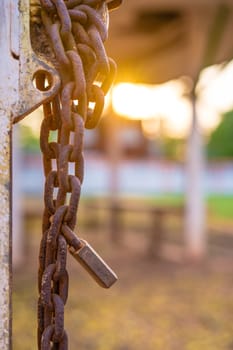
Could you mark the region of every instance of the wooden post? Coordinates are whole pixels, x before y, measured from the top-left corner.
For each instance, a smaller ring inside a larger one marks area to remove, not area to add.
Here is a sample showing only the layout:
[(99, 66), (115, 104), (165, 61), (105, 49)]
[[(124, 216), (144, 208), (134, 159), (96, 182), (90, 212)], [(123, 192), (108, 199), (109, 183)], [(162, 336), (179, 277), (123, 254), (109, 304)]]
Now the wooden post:
[(149, 214), (151, 218), (151, 224), (150, 237), (147, 251), (147, 255), (149, 259), (158, 259), (161, 252), (162, 240), (165, 232), (164, 227), (165, 220), (166, 214), (164, 210), (162, 210), (154, 208), (149, 213)]
[(119, 170), (121, 154), (120, 136), (119, 133), (120, 129), (120, 125), (119, 121), (117, 117), (114, 113), (111, 106), (109, 111), (110, 115), (108, 119), (108, 125), (107, 146), (109, 165), (110, 176), (109, 191), (110, 221), (110, 235), (112, 239), (112, 242), (116, 243), (120, 242), (119, 222), (120, 212), (118, 207), (119, 199)]

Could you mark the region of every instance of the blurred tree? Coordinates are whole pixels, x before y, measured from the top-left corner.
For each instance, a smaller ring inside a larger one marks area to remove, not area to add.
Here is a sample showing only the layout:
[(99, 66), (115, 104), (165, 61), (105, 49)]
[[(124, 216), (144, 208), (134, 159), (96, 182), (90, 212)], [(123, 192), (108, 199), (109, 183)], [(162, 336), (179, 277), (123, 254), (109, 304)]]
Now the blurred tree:
[(207, 154), (209, 158), (232, 158), (233, 156), (233, 111), (230, 111), (224, 114), (221, 122), (218, 127), (214, 130), (210, 136), (209, 143), (208, 141), (207, 148)]
[(167, 137), (164, 137), (163, 142), (163, 156), (168, 159), (173, 160), (184, 160), (185, 148), (185, 140), (181, 138), (180, 139)]
[(24, 152), (30, 153), (34, 153), (39, 152), (40, 148), (39, 147), (39, 143), (38, 136), (33, 132), (32, 128), (26, 125), (24, 125), (20, 124), (20, 145)]

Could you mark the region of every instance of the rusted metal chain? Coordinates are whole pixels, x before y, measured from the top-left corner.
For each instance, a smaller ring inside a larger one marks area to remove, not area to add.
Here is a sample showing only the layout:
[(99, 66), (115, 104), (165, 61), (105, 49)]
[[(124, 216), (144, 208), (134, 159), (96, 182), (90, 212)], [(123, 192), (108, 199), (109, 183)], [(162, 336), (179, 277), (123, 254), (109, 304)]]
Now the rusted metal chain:
[[(40, 144), (43, 156), (44, 172), (46, 179), (44, 193), (44, 199), (43, 232), (40, 247), (38, 285), (39, 290), (38, 311), (38, 349), (68, 349), (68, 338), (64, 326), (64, 308), (68, 294), (68, 274), (66, 268), (67, 245), (76, 258), (76, 251), (88, 243), (79, 239), (74, 232), (84, 170), (83, 145), (84, 128), (95, 128), (100, 118), (104, 104), (104, 97), (108, 91), (114, 79), (116, 68), (114, 61), (107, 56), (103, 44), (107, 37), (108, 27), (108, 11), (120, 5), (121, 0), (106, 1), (102, 0), (40, 0), (40, 7), (36, 6), (36, 12), (43, 24), (55, 58), (62, 82), (59, 94), (51, 101), (44, 104), (44, 119), (41, 126)], [(36, 78), (37, 88), (43, 91), (46, 87), (46, 76), (42, 74)], [(54, 143), (50, 141), (50, 132), (57, 132), (57, 139)], [(71, 174), (69, 163), (74, 163), (74, 174)], [(90, 102), (94, 103), (94, 107), (90, 108)], [(91, 248), (87, 245), (87, 250)]]

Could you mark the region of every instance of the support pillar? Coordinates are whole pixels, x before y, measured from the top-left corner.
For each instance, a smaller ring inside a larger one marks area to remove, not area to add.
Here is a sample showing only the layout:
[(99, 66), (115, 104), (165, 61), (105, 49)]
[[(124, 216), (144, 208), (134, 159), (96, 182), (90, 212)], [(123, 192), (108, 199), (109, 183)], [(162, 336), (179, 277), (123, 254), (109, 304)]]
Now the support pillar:
[(109, 167), (110, 176), (109, 191), (110, 218), (110, 234), (112, 241), (117, 244), (120, 243), (121, 239), (119, 229), (119, 223), (121, 211), (118, 207), (119, 201), (119, 170), (121, 155), (120, 134), (119, 136), (120, 129), (120, 125), (119, 121), (113, 111), (111, 106), (109, 113), (112, 113), (108, 119), (108, 127), (107, 144)]
[(185, 233), (186, 255), (189, 260), (199, 260), (203, 258), (206, 252), (206, 243), (205, 220), (206, 214), (205, 210), (204, 191), (204, 152), (202, 135), (198, 123), (196, 104), (196, 96), (194, 92), (191, 96), (192, 108), (192, 124), (187, 146), (186, 175), (186, 202), (185, 225)]

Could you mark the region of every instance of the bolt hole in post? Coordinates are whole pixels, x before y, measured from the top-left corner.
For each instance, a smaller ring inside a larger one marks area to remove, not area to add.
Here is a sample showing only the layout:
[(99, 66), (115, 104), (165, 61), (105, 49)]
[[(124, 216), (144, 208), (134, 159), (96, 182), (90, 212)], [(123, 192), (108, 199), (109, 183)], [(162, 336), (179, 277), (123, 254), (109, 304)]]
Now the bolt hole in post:
[[(38, 90), (42, 92), (51, 90), (53, 88), (54, 84), (53, 77), (51, 73), (45, 70), (39, 69), (41, 70), (38, 70), (34, 73), (32, 81), (33, 81), (33, 86)], [(38, 81), (43, 81), (43, 85), (39, 84), (38, 85)]]

